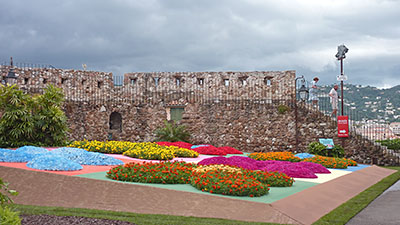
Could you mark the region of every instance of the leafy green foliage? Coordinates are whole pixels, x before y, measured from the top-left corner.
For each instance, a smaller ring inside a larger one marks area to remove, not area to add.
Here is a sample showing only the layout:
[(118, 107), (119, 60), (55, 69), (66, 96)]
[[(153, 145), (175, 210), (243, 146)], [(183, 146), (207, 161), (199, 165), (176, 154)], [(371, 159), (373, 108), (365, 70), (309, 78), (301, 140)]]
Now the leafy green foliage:
[(8, 207), (6, 206), (0, 206), (0, 225), (19, 225), (21, 224), (21, 220), (19, 217), (19, 212), (14, 211)]
[(5, 147), (17, 147), (25, 145), (57, 146), (65, 144), (68, 129), (66, 116), (60, 108), (64, 98), (61, 89), (55, 87), (50, 85), (46, 88), (43, 95), (31, 96), (22, 92), (16, 85), (12, 86), (1, 86), (0, 91), (0, 112), (2, 116), (0, 119), (0, 146)]
[(14, 85), (12, 86), (1, 86), (0, 93), (0, 112), (2, 112), (2, 116), (0, 120), (0, 146), (13, 146), (12, 143), (22, 142), (24, 141), (29, 142), (33, 139), (34, 129), (34, 119), (32, 113), (33, 99), (25, 94)]
[(335, 146), (331, 149), (326, 149), (326, 146), (318, 142), (311, 142), (308, 147), (308, 153), (322, 156), (331, 157), (340, 158), (344, 157), (344, 150), (342, 146), (338, 145), (333, 145)]
[(278, 113), (280, 114), (284, 114), (288, 111), (289, 111), (290, 108), (288, 106), (284, 105), (279, 105), (278, 108)]
[(311, 142), (308, 146), (308, 153), (318, 155), (325, 156), (326, 152), (325, 154), (326, 146), (318, 142)]
[(68, 130), (67, 123), (67, 119), (64, 113), (61, 109), (61, 104), (63, 103), (64, 97), (61, 89), (55, 87), (50, 84), (45, 90), (44, 94), (36, 97), (34, 112), (35, 126), (35, 141), (42, 143), (47, 146), (59, 145), (63, 145), (66, 139), (67, 131)]
[[(19, 193), (14, 190), (10, 190), (8, 187), (9, 184), (8, 183), (3, 181), (1, 177), (0, 180), (0, 205), (2, 205), (8, 203), (13, 203), (12, 199), (7, 194), (15, 196), (18, 195), (18, 194)], [(2, 192), (6, 192), (5, 194)]]
[(164, 121), (165, 126), (156, 130), (155, 129), (156, 141), (176, 142), (179, 141), (191, 143), (189, 141), (190, 137), (190, 133), (186, 131), (186, 127), (183, 125), (177, 125), (173, 120), (172, 122)]
[(400, 138), (396, 138), (398, 139), (394, 139), (390, 140), (391, 139), (383, 140), (382, 140), (375, 141), (382, 144), (383, 145), (388, 147), (388, 149), (396, 150), (400, 150)]
[(327, 151), (328, 154), (325, 156), (340, 158), (344, 157), (344, 148), (342, 146), (338, 145), (334, 145), (334, 147), (332, 149), (328, 150)]

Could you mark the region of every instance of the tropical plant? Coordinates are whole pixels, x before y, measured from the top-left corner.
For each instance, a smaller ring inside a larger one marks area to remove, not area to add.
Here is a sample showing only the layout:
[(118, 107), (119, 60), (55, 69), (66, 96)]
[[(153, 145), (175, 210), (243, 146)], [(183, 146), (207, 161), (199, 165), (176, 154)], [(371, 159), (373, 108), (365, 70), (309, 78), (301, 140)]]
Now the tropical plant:
[(60, 146), (65, 144), (68, 130), (67, 125), (65, 113), (61, 110), (61, 105), (63, 101), (63, 95), (61, 89), (55, 87), (50, 85), (46, 88), (43, 95), (31, 96), (26, 94), (15, 85), (9, 86), (5, 86), (1, 85), (0, 92), (0, 113), (3, 115), (0, 119), (0, 146), (5, 147), (17, 147), (27, 145), (37, 145)]
[(164, 121), (164, 127), (159, 128), (154, 132), (156, 137), (156, 141), (164, 142), (162, 141), (171, 142), (179, 142), (177, 141), (184, 142), (189, 142), (190, 138), (190, 134), (187, 130), (186, 132), (186, 127), (183, 125), (177, 125), (173, 120), (172, 122)]
[[(10, 190), (8, 187), (9, 183), (3, 181), (1, 177), (0, 179), (0, 205), (2, 205), (8, 203), (13, 203), (13, 200), (7, 195), (12, 195), (14, 196), (19, 195), (17, 194), (19, 193), (14, 190)], [(6, 193), (3, 193), (4, 192)]]
[(14, 85), (10, 86), (5, 86), (1, 85), (0, 92), (0, 112), (2, 113), (2, 117), (0, 119), (0, 146), (8, 147), (9, 146), (13, 147), (17, 145), (22, 142), (29, 143), (33, 141), (34, 136), (35, 126), (34, 119), (32, 115), (32, 110), (33, 100), (29, 96), (25, 94)]
[(64, 96), (61, 89), (57, 88), (52, 85), (47, 86), (43, 95), (39, 95), (34, 98), (35, 102), (33, 111), (35, 124), (35, 142), (39, 142), (47, 146), (57, 146), (64, 145), (66, 140), (67, 132), (68, 129), (67, 124), (67, 119), (64, 113), (61, 109), (62, 104), (64, 100)]

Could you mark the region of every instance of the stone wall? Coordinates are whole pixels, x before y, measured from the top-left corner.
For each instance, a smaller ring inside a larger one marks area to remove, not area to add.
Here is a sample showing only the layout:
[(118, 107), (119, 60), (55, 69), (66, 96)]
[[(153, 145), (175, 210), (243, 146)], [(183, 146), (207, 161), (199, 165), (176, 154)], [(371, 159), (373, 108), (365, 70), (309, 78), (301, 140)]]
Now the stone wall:
[[(51, 83), (63, 89), (66, 99), (64, 106), (70, 129), (70, 139), (75, 140), (101, 140), (154, 141), (153, 131), (163, 125), (163, 121), (168, 119), (170, 110), (175, 107), (184, 108), (183, 118), (179, 123), (186, 125), (192, 136), (192, 143), (197, 144), (208, 143), (217, 146), (228, 145), (247, 152), (282, 151), (304, 152), (308, 144), (321, 138), (333, 138), (336, 144), (342, 144), (346, 150), (346, 155), (360, 162), (370, 163), (376, 158), (380, 164), (393, 164), (393, 157), (385, 155), (381, 148), (353, 133), (346, 139), (337, 138), (335, 122), (318, 111), (310, 108), (304, 103), (297, 103), (297, 131), (296, 127), (296, 110), (294, 102), (294, 85), (295, 71), (267, 72), (234, 72), (130, 73), (125, 74), (123, 86), (114, 86), (112, 73), (53, 69), (28, 69), (14, 68), (18, 78), (18, 85), (29, 93), (43, 89), (47, 84)], [(6, 66), (0, 66), (0, 76), (5, 77), (10, 68)], [(281, 114), (277, 108), (283, 105), (287, 106), (287, 111)], [(121, 117), (121, 124), (116, 124), (119, 117)], [(112, 115), (118, 115), (113, 120)]]

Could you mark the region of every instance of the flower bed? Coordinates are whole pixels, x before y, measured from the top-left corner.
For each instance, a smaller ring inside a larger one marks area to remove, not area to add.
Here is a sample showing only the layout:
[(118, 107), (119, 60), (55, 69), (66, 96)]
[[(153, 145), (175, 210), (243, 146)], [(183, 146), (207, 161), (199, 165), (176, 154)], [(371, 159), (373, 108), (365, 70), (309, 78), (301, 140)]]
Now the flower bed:
[(262, 183), (268, 184), (268, 186), (275, 187), (290, 187), (293, 185), (294, 179), (284, 173), (273, 171), (258, 171), (260, 170), (255, 171), (247, 170), (243, 170), (244, 174), (252, 176)]
[(181, 148), (177, 146), (186, 144), (191, 146), (192, 145), (184, 142), (178, 142), (174, 145), (175, 144), (167, 145), (171, 142), (160, 142), (161, 145), (155, 143), (147, 142), (140, 143), (138, 142), (109, 141), (105, 142), (95, 141), (88, 141), (76, 141), (69, 145), (71, 147), (75, 147), (82, 148), (88, 151), (105, 153), (114, 154), (123, 154), (130, 157), (142, 159), (165, 160), (169, 160), (175, 157), (185, 157), (194, 158), (198, 157), (198, 153), (186, 148)]
[(278, 172), (254, 171), (244, 169), (225, 165), (218, 165), (198, 166), (194, 164), (182, 162), (162, 162), (160, 163), (131, 163), (115, 167), (111, 169), (107, 172), (107, 178), (115, 180), (131, 182), (151, 183), (172, 184), (182, 184), (189, 183), (197, 189), (208, 192), (227, 195), (244, 196), (249, 196), (253, 197), (265, 195), (269, 190), (268, 186), (283, 187), (292, 186), (294, 180), (286, 175)]
[(295, 162), (299, 162), (301, 159), (299, 157), (293, 156), (295, 155), (291, 152), (268, 152), (264, 153), (252, 153), (248, 156), (251, 158), (258, 160), (264, 160), (262, 161), (269, 160), (288, 161)]
[(244, 153), (232, 147), (228, 146), (223, 146), (218, 148), (220, 150), (221, 150), (227, 154), (242, 154)]
[(163, 162), (159, 163), (145, 163), (141, 164), (135, 163), (131, 163), (112, 168), (108, 171), (106, 176), (111, 179), (115, 180), (131, 182), (150, 183), (175, 184), (183, 184), (188, 183), (190, 177), (192, 172), (192, 169), (197, 167), (197, 165), (189, 163), (181, 162)]
[(49, 151), (43, 148), (31, 146), (25, 146), (14, 150), (0, 149), (0, 161), (7, 162), (27, 162), (27, 166), (34, 169), (56, 171), (68, 171), (81, 170), (83, 165), (119, 165), (124, 163), (120, 160), (100, 153), (89, 152), (83, 149), (65, 147), (56, 149), (52, 151)]
[(198, 163), (200, 165), (210, 165), (219, 164), (240, 167), (244, 169), (253, 170), (261, 170), (271, 172), (278, 172), (283, 173), (291, 177), (300, 178), (317, 178), (316, 173), (329, 173), (331, 172), (321, 165), (315, 163), (305, 162), (274, 161), (273, 160), (263, 161), (258, 161), (254, 159), (246, 157), (238, 156), (233, 156), (228, 158), (222, 157), (216, 157), (208, 158), (203, 160)]
[(327, 168), (331, 168), (346, 169), (348, 165), (349, 166), (357, 166), (357, 163), (354, 161), (349, 159), (341, 158), (337, 158), (321, 156), (316, 155), (315, 157), (303, 159), (303, 161), (307, 162), (311, 162), (315, 163), (320, 164)]
[(162, 146), (155, 143), (145, 142), (143, 143), (136, 143), (136, 144), (133, 149), (131, 149), (123, 153), (123, 155), (124, 155), (135, 158), (153, 160), (170, 160), (174, 158), (175, 157), (187, 157), (194, 158), (198, 157), (198, 153), (194, 151), (188, 149), (176, 147), (177, 146)]
[(287, 162), (283, 163), (280, 161), (274, 161), (278, 163), (273, 163), (265, 165), (262, 169), (264, 171), (272, 171), (281, 172), (291, 177), (302, 178), (317, 178), (317, 177), (313, 171), (304, 166), (302, 166), (296, 163)]
[(200, 146), (192, 149), (200, 154), (209, 155), (226, 155), (228, 154), (224, 151), (214, 146), (210, 145), (206, 145), (204, 146)]
[(27, 163), (27, 167), (40, 170), (57, 171), (72, 171), (84, 169), (83, 168), (79, 163), (70, 160), (63, 157), (49, 154), (46, 154), (41, 156), (36, 157)]
[(105, 165), (120, 165), (124, 163), (121, 160), (113, 158), (113, 157), (99, 153), (93, 152), (89, 152), (83, 149), (66, 147), (62, 147), (64, 148), (58, 148), (54, 150), (50, 151), (52, 152), (50, 153), (67, 159), (75, 162), (82, 165), (94, 165), (98, 166)]
[(69, 145), (67, 146), (70, 147), (79, 148), (84, 149), (91, 152), (96, 152), (112, 154), (121, 154), (126, 151), (130, 149), (133, 149), (134, 147), (137, 143), (122, 141), (108, 141), (104, 142), (93, 140), (95, 141), (90, 141), (85, 140), (81, 141), (75, 141)]
[(230, 172), (225, 169), (211, 169), (213, 170), (197, 171), (193, 171), (191, 179), (191, 185), (196, 188), (202, 191), (207, 192), (226, 195), (258, 197), (267, 194), (269, 190), (268, 185), (263, 183), (259, 181), (253, 176), (240, 172)]
[(258, 167), (257, 163), (258, 161), (254, 159), (247, 157), (235, 156), (233, 156), (228, 158), (224, 157), (215, 157), (204, 159), (197, 164), (200, 165), (207, 165), (220, 164), (234, 166), (240, 167), (246, 169), (252, 170), (256, 170), (260, 168)]
[(181, 148), (191, 149), (192, 145), (192, 144), (184, 142), (155, 142), (159, 145), (166, 146), (175, 146)]

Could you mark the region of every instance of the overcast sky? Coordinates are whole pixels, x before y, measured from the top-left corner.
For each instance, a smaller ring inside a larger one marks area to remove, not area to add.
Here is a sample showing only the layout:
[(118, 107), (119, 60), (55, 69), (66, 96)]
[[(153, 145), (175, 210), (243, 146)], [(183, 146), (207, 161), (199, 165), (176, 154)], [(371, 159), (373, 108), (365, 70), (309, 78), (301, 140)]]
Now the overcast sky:
[(301, 0), (297, 1), (277, 0), (102, 0), (0, 0), (0, 62), (9, 61), (9, 57), (13, 56), (15, 62), (50, 64), (59, 68), (82, 69), (82, 64), (87, 64), (88, 70), (107, 71), (119, 75), (129, 72), (166, 71), (251, 71), (296, 70), (297, 76), (304, 75), (309, 81), (315, 76), (320, 77), (320, 84), (330, 84), (336, 82), (336, 76), (340, 74), (340, 64), (335, 57), (338, 45), (345, 44), (349, 49), (344, 64), (345, 73), (348, 77), (348, 83), (385, 87), (400, 85), (400, 0)]

